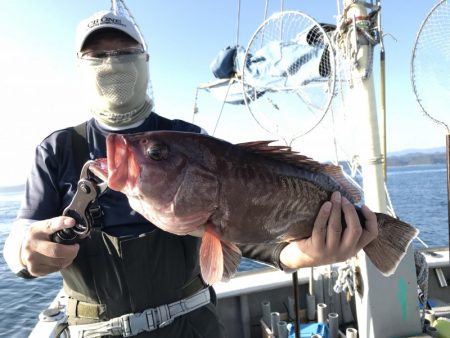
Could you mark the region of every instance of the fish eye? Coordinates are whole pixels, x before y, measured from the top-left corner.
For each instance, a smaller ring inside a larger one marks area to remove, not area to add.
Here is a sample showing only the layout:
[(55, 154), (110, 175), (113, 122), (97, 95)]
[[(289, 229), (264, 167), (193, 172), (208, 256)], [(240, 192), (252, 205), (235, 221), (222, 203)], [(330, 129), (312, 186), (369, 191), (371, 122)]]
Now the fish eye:
[(159, 161), (167, 158), (168, 154), (168, 148), (166, 145), (162, 144), (154, 144), (147, 148), (147, 156), (152, 159), (156, 161)]

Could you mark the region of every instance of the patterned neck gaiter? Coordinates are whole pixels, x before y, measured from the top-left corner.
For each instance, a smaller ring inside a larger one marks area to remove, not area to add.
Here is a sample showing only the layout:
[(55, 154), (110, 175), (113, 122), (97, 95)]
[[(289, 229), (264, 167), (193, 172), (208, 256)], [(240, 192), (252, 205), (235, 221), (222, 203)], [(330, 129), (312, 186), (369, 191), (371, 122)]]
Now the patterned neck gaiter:
[(116, 127), (120, 127), (132, 124), (147, 117), (150, 114), (153, 107), (153, 101), (147, 94), (147, 88), (149, 81), (149, 73), (146, 53), (129, 55), (113, 56), (102, 58), (80, 59), (80, 67), (82, 71), (84, 88), (86, 89), (91, 105), (91, 110), (95, 118), (107, 126)]

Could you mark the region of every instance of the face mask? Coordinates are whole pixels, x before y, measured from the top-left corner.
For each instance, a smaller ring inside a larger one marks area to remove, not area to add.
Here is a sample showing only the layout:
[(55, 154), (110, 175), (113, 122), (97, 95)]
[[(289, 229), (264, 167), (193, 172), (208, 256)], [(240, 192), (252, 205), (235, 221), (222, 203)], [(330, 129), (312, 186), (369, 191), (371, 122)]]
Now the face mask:
[(118, 127), (125, 126), (133, 123), (145, 118), (150, 114), (152, 106), (152, 102), (147, 95), (147, 88), (149, 81), (149, 74), (147, 60), (147, 54), (135, 54), (131, 55), (113, 56), (103, 58), (79, 59), (83, 77), (83, 84), (91, 103), (91, 109), (96, 119), (109, 126)]

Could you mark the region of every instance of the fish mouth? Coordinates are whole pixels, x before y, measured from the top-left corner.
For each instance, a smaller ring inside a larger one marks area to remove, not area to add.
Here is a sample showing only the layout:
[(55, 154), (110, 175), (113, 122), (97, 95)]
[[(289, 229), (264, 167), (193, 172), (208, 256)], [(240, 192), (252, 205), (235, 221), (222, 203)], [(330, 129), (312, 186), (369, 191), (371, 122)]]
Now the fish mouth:
[(102, 180), (102, 181), (107, 183), (108, 179), (107, 158), (101, 158), (93, 161), (93, 163), (89, 166), (89, 170), (96, 176)]
[(127, 140), (123, 135), (115, 134), (111, 134), (106, 137), (107, 154), (107, 158), (96, 160), (95, 164), (90, 167), (91, 171), (102, 180), (107, 182), (109, 188), (116, 191), (120, 191), (124, 192), (133, 190), (137, 183), (140, 175), (140, 167), (137, 162), (133, 151), (129, 147)]

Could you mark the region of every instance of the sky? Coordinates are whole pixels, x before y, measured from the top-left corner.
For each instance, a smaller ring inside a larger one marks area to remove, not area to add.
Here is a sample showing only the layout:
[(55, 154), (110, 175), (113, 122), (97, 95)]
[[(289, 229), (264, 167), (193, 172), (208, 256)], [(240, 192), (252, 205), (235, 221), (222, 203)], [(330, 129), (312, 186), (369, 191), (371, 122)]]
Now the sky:
[[(110, 1), (90, 0), (42, 0), (38, 1), (0, 0), (1, 9), (0, 32), (0, 94), (2, 108), (0, 128), (0, 186), (24, 183), (33, 160), (36, 145), (54, 130), (78, 124), (91, 117), (82, 93), (83, 84), (78, 75), (74, 48), (75, 28), (79, 21), (96, 11), (110, 8)], [(193, 121), (210, 133), (235, 143), (239, 142), (275, 138), (257, 124), (245, 106), (225, 105), (203, 89), (197, 92), (198, 86), (214, 79), (208, 65), (221, 49), (238, 43), (246, 48), (252, 35), (264, 20), (265, 0), (241, 0), (239, 31), (237, 35), (238, 1), (128, 0), (126, 3), (136, 20), (147, 42), (150, 55), (150, 71), (156, 111), (163, 116)], [(432, 122), (422, 114), (413, 94), (410, 78), (410, 60), (416, 34), (423, 20), (436, 1), (428, 0), (412, 0), (407, 2), (400, 0), (381, 1), (386, 61), (387, 146), (388, 152), (414, 148), (445, 147), (445, 130)], [(284, 0), (283, 9), (304, 12), (320, 22), (336, 23), (337, 2), (329, 0)], [(320, 160), (327, 160), (332, 154), (333, 143), (327, 131), (318, 128), (315, 134), (299, 140), (298, 145), (301, 152)], [(281, 10), (280, 1), (269, 1), (268, 15)], [(375, 47), (374, 80), (378, 82), (377, 64), (379, 56), (379, 47)], [(198, 109), (198, 114), (193, 114), (195, 101)], [(349, 135), (350, 143), (358, 143)], [(222, 111), (217, 129), (215, 125)]]

